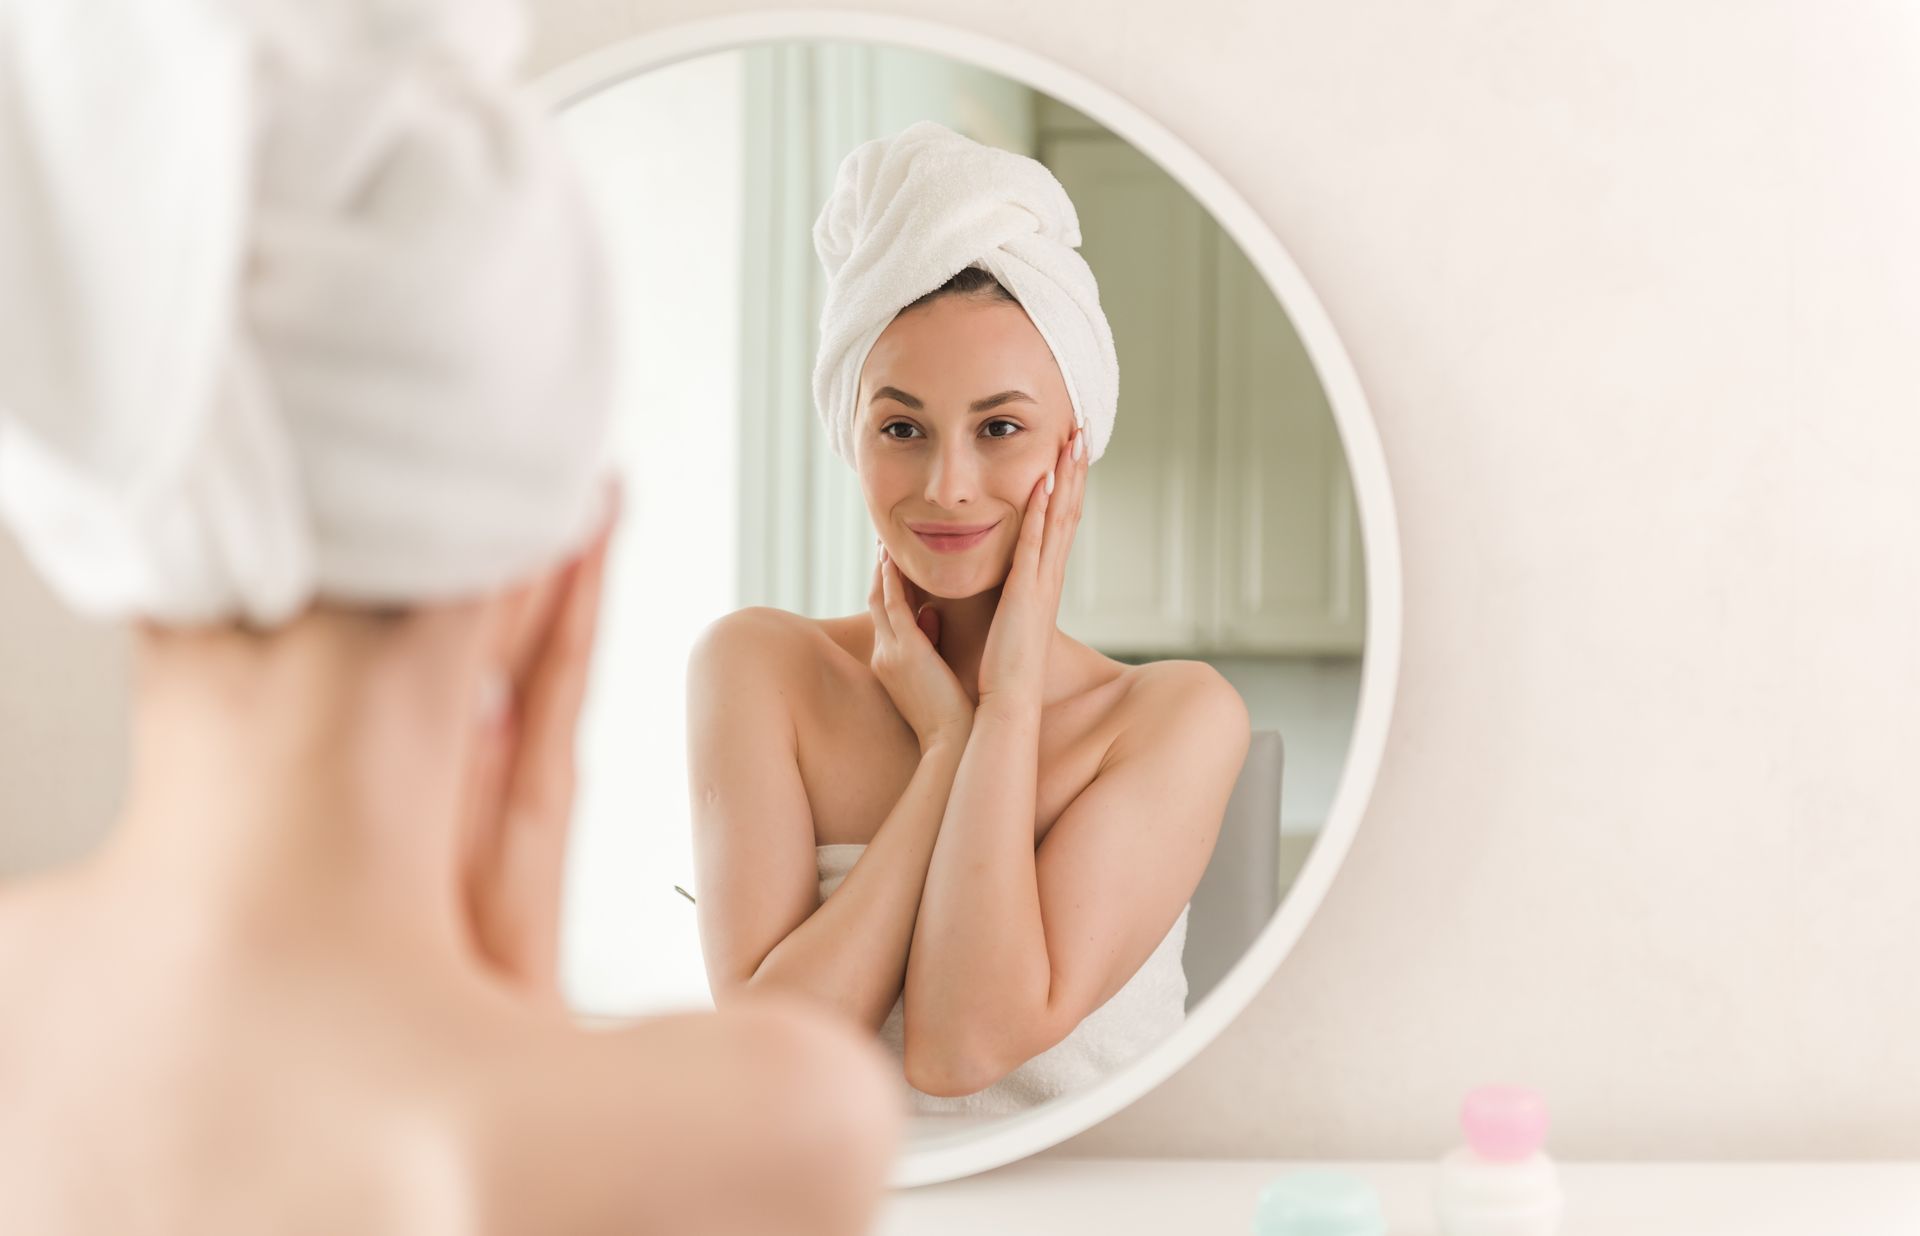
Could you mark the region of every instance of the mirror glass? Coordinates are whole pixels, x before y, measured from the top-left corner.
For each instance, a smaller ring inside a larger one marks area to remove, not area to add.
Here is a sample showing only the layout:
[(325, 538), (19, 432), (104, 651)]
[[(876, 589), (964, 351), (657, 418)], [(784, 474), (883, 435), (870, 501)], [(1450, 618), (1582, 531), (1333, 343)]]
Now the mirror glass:
[[(1090, 471), (1059, 610), (1060, 631), (1124, 667), (1171, 659), (1210, 663), (1240, 693), (1254, 740), (1173, 953), (1188, 1011), (1204, 999), (1276, 911), (1326, 819), (1354, 727), (1365, 628), (1364, 565), (1349, 470), (1327, 397), (1284, 309), (1232, 239), (1174, 178), (1102, 124), (1012, 79), (921, 51), (843, 41), (760, 44), (685, 60), (613, 84), (566, 107), (560, 121), (605, 227), (619, 300), (621, 375), (616, 451), (628, 485), (580, 745), (580, 784), (564, 921), (563, 984), (582, 1014), (614, 1018), (713, 1005), (703, 954), (688, 769), (688, 652), (714, 620), (750, 605), (854, 625), (867, 619), (876, 532), (857, 474), (833, 452), (813, 407), (810, 382), (825, 282), (810, 234), (843, 157), (861, 143), (926, 119), (1045, 164), (1072, 198), (1121, 366), (1118, 409), (1109, 448)], [(926, 1125), (1001, 1118), (1007, 1111), (932, 1102), (920, 1106)], [(819, 836), (823, 885), (832, 853), (856, 862), (859, 846)], [(857, 728), (872, 695), (850, 697), (845, 725)]]

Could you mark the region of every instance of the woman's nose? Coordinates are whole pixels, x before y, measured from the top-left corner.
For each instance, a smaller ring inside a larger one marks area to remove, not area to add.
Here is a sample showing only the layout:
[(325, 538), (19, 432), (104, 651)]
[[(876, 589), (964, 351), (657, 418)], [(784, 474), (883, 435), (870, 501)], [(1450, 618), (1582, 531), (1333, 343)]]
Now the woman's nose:
[(924, 500), (934, 507), (953, 509), (971, 502), (978, 493), (978, 461), (970, 445), (963, 441), (953, 441), (934, 452), (924, 494)]

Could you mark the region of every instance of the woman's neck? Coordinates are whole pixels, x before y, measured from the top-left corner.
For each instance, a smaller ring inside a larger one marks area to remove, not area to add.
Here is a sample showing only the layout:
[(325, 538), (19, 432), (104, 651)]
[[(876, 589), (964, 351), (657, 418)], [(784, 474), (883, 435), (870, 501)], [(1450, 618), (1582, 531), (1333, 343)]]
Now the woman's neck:
[[(1002, 591), (997, 587), (971, 597), (953, 599), (924, 597), (940, 615), (938, 650), (975, 704), (979, 701), (979, 669)], [(1047, 702), (1069, 692), (1067, 685), (1072, 677), (1071, 664), (1061, 653), (1073, 642), (1056, 628), (1042, 698)]]
[(136, 678), (129, 785), (121, 822), (94, 869), (199, 938), (285, 940), (288, 933), (399, 932), (443, 944), (456, 944), (463, 929), (457, 903), (460, 791), (469, 725), (456, 656), (407, 656), (369, 629), (323, 625), (259, 638), (231, 631), (144, 641)]
[(972, 700), (978, 702), (979, 667), (1002, 589), (995, 588), (971, 597), (953, 599), (927, 598), (939, 616), (937, 648)]

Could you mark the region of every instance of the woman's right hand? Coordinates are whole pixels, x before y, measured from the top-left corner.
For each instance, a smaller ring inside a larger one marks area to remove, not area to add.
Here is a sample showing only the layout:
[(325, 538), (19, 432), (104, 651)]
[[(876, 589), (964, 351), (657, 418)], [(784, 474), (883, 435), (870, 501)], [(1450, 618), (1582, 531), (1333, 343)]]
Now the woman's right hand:
[(875, 634), (870, 665), (897, 709), (916, 734), (923, 753), (940, 741), (962, 741), (971, 732), (975, 704), (919, 623), (908, 602), (908, 582), (882, 547), (868, 600)]

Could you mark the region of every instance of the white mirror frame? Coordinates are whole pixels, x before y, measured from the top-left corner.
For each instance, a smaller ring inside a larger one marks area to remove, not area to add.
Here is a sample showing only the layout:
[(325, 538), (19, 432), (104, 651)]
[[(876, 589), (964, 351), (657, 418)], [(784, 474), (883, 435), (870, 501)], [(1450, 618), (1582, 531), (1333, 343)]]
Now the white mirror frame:
[(1127, 1067), (1092, 1087), (983, 1128), (910, 1142), (893, 1168), (891, 1185), (902, 1188), (956, 1179), (1019, 1160), (1082, 1132), (1136, 1100), (1194, 1058), (1264, 988), (1320, 903), (1344, 857), (1372, 790), (1391, 716), (1401, 649), (1402, 601), (1400, 551), (1389, 479), (1369, 408), (1348, 357), (1320, 302), (1280, 242), (1246, 201), (1193, 151), (1157, 122), (1108, 89), (1028, 50), (937, 22), (882, 14), (805, 9), (737, 14), (664, 26), (589, 53), (546, 73), (531, 84), (536, 96), (556, 111), (634, 76), (687, 59), (768, 42), (829, 40), (888, 44), (942, 55), (999, 73), (1055, 97), (1103, 124), (1154, 160), (1211, 212), (1266, 280), (1297, 331), (1325, 389), (1350, 467), (1364, 546), (1367, 616), (1358, 708), (1349, 752), (1326, 823), (1278, 911), (1227, 975), (1196, 1006), (1178, 1031)]

